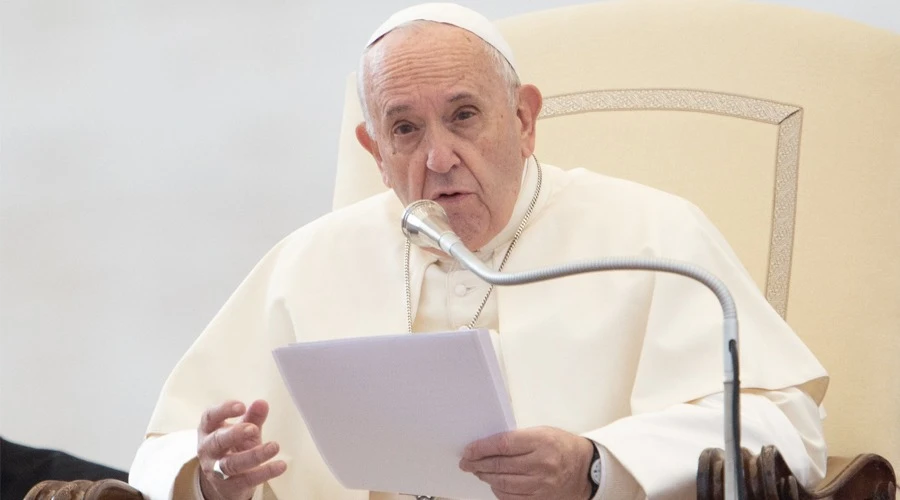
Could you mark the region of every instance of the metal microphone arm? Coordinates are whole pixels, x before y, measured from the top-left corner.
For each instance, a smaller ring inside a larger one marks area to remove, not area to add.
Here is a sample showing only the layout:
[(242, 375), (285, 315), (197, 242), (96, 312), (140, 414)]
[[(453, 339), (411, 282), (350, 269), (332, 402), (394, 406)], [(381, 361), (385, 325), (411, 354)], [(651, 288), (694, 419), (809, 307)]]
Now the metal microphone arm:
[(493, 285), (506, 286), (526, 284), (586, 273), (613, 270), (639, 270), (663, 272), (684, 276), (700, 282), (712, 291), (719, 301), (723, 312), (724, 376), (725, 416), (724, 420), (725, 450), (725, 500), (745, 499), (743, 473), (740, 446), (740, 414), (738, 361), (738, 338), (739, 334), (737, 312), (732, 296), (723, 282), (707, 271), (691, 264), (667, 259), (620, 257), (584, 261), (516, 273), (497, 272), (490, 269), (464, 245), (460, 238), (450, 229), (449, 222), (443, 208), (435, 202), (428, 200), (420, 200), (409, 205), (403, 215), (402, 228), (405, 235), (416, 245), (439, 249), (453, 257), (480, 278)]

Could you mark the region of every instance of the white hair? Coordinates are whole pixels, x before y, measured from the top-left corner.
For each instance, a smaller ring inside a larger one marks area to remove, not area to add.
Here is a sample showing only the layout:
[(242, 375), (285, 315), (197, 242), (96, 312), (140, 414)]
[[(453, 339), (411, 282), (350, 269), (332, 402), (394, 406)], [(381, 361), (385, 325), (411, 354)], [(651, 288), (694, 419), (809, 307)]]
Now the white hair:
[[(374, 135), (374, 129), (371, 115), (369, 110), (366, 96), (368, 76), (377, 71), (382, 62), (382, 57), (369, 57), (378, 44), (377, 40), (365, 49), (360, 59), (357, 75), (357, 91), (360, 104), (364, 117), (366, 129), (370, 136)], [(507, 59), (492, 45), (479, 38), (478, 39), (491, 61), (492, 66), (500, 77), (506, 88), (509, 107), (513, 109), (518, 105), (518, 90), (521, 84), (517, 74)], [(434, 23), (433, 21), (415, 20), (400, 25), (394, 29), (407, 28), (421, 28)]]

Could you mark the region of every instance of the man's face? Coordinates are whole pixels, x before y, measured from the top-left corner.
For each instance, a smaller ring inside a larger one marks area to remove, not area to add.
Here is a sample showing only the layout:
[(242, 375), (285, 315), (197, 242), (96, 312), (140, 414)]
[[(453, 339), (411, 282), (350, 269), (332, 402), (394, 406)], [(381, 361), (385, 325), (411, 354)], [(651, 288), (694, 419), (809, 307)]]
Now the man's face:
[(429, 23), (423, 26), (395, 30), (378, 42), (370, 52), (366, 95), (373, 133), (370, 137), (363, 127), (356, 129), (359, 140), (375, 157), (385, 184), (393, 189), (403, 204), (422, 199), (435, 200), (446, 210), (453, 228), (469, 248), (477, 249), (484, 245), (507, 224), (518, 195), (525, 158), (533, 151), (533, 118), (528, 109), (510, 104), (508, 87), (485, 50), (482, 40), (467, 31), (447, 25)]

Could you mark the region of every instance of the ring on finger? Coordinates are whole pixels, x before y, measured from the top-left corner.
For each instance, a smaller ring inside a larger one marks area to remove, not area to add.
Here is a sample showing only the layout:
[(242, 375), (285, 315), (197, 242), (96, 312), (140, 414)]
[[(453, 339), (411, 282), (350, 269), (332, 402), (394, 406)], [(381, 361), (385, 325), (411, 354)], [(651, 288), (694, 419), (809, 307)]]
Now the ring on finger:
[(214, 463), (213, 467), (213, 471), (220, 479), (225, 480), (229, 479), (230, 476), (224, 473), (221, 467), (221, 460), (217, 459)]

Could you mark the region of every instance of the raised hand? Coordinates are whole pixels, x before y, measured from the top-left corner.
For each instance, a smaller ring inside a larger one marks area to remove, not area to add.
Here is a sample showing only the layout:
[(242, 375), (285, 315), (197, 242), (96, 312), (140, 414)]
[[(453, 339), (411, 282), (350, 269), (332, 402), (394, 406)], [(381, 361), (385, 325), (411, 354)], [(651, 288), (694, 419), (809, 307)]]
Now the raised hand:
[[(240, 401), (228, 401), (218, 406), (207, 409), (203, 414), (198, 429), (198, 455), (200, 466), (200, 485), (205, 500), (246, 500), (251, 498), (254, 490), (257, 486), (282, 474), (286, 469), (286, 463), (280, 460), (268, 462), (279, 452), (279, 445), (275, 442), (262, 443), (262, 427), (268, 415), (269, 407), (266, 401), (256, 400), (247, 408)], [(226, 420), (241, 417), (236, 423), (228, 424)]]

